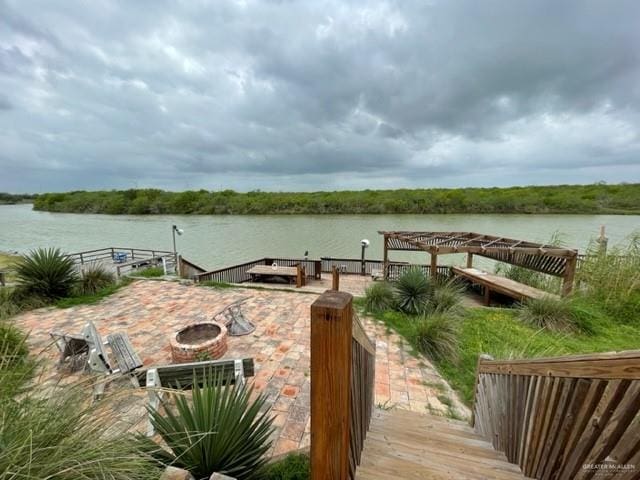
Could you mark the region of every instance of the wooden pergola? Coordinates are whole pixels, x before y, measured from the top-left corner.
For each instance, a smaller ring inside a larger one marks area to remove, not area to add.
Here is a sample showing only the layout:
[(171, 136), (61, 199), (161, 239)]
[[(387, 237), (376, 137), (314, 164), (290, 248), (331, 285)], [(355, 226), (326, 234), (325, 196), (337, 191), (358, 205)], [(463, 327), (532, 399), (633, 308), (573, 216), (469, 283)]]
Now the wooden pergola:
[(562, 278), (562, 296), (568, 295), (572, 290), (576, 269), (578, 254), (578, 250), (520, 240), (470, 232), (426, 232), (404, 231), (379, 231), (378, 233), (384, 236), (384, 266), (385, 278), (389, 261), (388, 254), (389, 250), (408, 251), (424, 251), (430, 254), (431, 275), (435, 277), (437, 269), (437, 256), (444, 254), (467, 253), (467, 268), (471, 268), (473, 264), (473, 254)]

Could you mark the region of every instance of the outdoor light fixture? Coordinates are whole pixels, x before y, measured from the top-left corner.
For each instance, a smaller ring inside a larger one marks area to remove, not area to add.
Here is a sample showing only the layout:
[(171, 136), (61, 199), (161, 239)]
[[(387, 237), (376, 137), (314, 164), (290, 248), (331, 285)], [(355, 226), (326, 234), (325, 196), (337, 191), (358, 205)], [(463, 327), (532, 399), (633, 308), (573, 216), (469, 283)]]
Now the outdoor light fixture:
[(370, 245), (370, 241), (367, 239), (362, 239), (361, 242), (361, 274), (364, 275), (366, 274), (365, 261), (365, 249)]
[(175, 224), (174, 226), (173, 224), (172, 229), (173, 247), (175, 263), (175, 268), (177, 272), (178, 261), (176, 243), (176, 234), (180, 236), (184, 233), (184, 229), (178, 228)]

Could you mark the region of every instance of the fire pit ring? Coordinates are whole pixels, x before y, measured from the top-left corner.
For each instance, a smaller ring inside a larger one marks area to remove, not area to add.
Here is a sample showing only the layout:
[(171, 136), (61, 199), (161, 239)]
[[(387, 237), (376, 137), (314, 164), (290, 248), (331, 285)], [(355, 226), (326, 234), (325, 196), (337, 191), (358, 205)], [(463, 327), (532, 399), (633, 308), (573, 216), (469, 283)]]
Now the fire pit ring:
[(217, 359), (223, 356), (227, 350), (227, 338), (228, 334), (227, 329), (223, 324), (212, 321), (195, 323), (181, 329), (174, 334), (170, 340), (172, 359), (173, 363), (184, 363), (212, 359)]

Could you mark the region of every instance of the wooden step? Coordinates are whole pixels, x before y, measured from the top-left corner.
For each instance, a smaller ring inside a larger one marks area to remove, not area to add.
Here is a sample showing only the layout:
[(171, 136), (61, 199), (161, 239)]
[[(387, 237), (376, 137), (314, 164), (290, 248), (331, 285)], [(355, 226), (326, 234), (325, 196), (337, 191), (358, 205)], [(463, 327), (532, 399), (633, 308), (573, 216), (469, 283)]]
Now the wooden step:
[(362, 455), (362, 461), (356, 472), (356, 480), (385, 480), (389, 479), (426, 480), (456, 479), (483, 480), (490, 479), (501, 480), (524, 479), (519, 467), (508, 462), (503, 454), (494, 450), (490, 443), (474, 432), (472, 428), (466, 423), (432, 415), (397, 409), (387, 411), (375, 410)]

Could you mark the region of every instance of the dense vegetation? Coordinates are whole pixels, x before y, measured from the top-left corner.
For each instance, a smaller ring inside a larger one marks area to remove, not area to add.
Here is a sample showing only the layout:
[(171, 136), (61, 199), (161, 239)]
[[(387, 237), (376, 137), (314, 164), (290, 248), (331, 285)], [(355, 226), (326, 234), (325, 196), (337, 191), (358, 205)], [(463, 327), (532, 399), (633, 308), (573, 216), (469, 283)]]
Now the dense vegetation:
[(38, 195), (34, 200), (34, 209), (56, 212), (118, 214), (374, 214), (397, 213), (569, 213), (640, 214), (640, 184), (623, 184), (615, 185), (593, 184), (583, 185), (536, 186), (499, 188), (419, 189), (345, 191), (300, 193), (296, 192), (256, 192), (240, 193), (230, 190), (212, 192), (204, 190), (179, 192), (170, 192), (154, 189), (134, 189), (123, 191), (111, 191), (52, 193)]
[(4, 192), (0, 192), (0, 205), (6, 204), (10, 204), (27, 203), (32, 201), (38, 196), (35, 194), (12, 194)]

